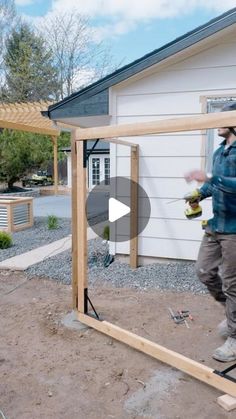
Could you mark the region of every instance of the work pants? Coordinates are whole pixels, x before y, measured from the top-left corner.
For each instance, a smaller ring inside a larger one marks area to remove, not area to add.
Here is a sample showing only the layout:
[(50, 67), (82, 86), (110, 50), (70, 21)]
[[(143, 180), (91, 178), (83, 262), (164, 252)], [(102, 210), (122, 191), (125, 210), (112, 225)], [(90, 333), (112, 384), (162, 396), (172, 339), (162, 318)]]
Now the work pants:
[(225, 304), (227, 321), (229, 330), (229, 336), (236, 338), (236, 234), (223, 234), (210, 232), (207, 231), (204, 236), (200, 248), (198, 258), (196, 265), (196, 273), (201, 282), (206, 285), (211, 295), (218, 301)]

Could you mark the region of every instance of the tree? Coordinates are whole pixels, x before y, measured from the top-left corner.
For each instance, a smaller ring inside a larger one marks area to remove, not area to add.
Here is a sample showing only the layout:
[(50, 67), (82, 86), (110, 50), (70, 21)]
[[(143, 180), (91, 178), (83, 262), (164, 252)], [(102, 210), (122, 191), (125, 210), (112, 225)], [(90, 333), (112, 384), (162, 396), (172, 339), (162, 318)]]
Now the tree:
[(5, 40), (14, 23), (16, 18), (16, 14), (14, 0), (0, 0), (0, 51), (1, 55), (4, 48)]
[[(0, 181), (7, 182), (9, 190), (13, 187), (14, 183), (34, 170), (41, 168), (45, 170), (53, 159), (53, 146), (50, 137), (32, 133), (10, 130), (3, 130), (0, 134)], [(62, 133), (58, 140), (58, 149), (70, 145), (70, 137), (68, 133)], [(59, 152), (58, 157), (60, 159), (64, 158), (64, 153)]]
[(28, 24), (24, 23), (20, 23), (16, 29), (15, 27), (6, 43), (5, 66), (5, 75), (6, 83), (4, 91), (3, 100), (13, 102), (18, 101), (25, 102), (29, 101), (50, 100), (57, 97), (58, 85), (58, 76), (56, 68), (53, 62), (53, 58), (51, 50), (46, 48), (44, 40), (32, 30)]
[(50, 159), (50, 139), (44, 136), (44, 146), (42, 149), (41, 144), (43, 139), (41, 135), (41, 141), (37, 141), (35, 134), (21, 132), (10, 130), (3, 130), (0, 136), (0, 180), (7, 183), (10, 190), (13, 186), (14, 182), (18, 181), (22, 177), (46, 160)]
[(49, 16), (45, 22), (41, 26), (41, 34), (45, 39), (45, 41), (52, 51), (59, 74), (60, 92), (58, 99), (62, 99), (77, 90), (82, 85), (88, 84), (104, 76), (107, 72), (111, 71), (111, 55), (108, 47), (102, 42), (95, 42), (95, 35), (88, 18), (82, 16), (74, 10), (68, 13), (60, 13)]
[(0, 0), (0, 83), (2, 88), (4, 81), (3, 66), (4, 68), (4, 59), (3, 59), (5, 52), (5, 43), (8, 36), (10, 32), (14, 26), (17, 22), (17, 18), (16, 13), (14, 0)]

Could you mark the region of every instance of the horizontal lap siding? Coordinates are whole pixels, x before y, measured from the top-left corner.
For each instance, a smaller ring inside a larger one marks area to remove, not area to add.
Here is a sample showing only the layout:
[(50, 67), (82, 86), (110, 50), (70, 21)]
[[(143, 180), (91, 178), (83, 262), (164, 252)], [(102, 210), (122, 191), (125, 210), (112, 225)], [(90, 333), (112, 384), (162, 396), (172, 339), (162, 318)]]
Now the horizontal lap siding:
[[(149, 202), (148, 206), (147, 198), (142, 195), (139, 199), (139, 217), (141, 218), (146, 217), (149, 206), (150, 204), (150, 224), (153, 218), (154, 219), (180, 220), (186, 221), (185, 226), (190, 229), (193, 220), (189, 221), (183, 215), (185, 207), (183, 198), (176, 202), (171, 202), (179, 198), (170, 199), (172, 198), (148, 198)], [(203, 209), (203, 216), (196, 219), (198, 223), (203, 219), (207, 218), (211, 216), (211, 200), (209, 199), (200, 203)], [(122, 194), (117, 194), (116, 196), (118, 200), (121, 199), (126, 205), (130, 204), (129, 198), (126, 197)]]
[[(140, 178), (145, 177), (152, 177), (156, 178), (160, 177), (169, 178), (167, 177), (178, 178), (182, 178), (183, 174), (195, 167), (198, 168), (201, 164), (201, 157), (153, 157), (150, 156), (146, 157), (140, 157), (139, 162)], [(130, 157), (117, 157), (117, 169), (118, 173), (122, 173), (122, 176), (129, 176), (130, 170)]]
[[(145, 228), (146, 220), (145, 218), (140, 217), (139, 222), (139, 226), (144, 229), (140, 235), (140, 237), (149, 238), (169, 239), (182, 240), (200, 240), (202, 236), (202, 232), (199, 226), (199, 222), (192, 220), (193, 221), (186, 220), (178, 220), (178, 222), (174, 219), (166, 219), (150, 218), (149, 222)], [(117, 222), (117, 230), (119, 235), (129, 238), (129, 217), (124, 217), (123, 219)]]
[[(169, 198), (167, 199), (174, 198), (180, 198), (184, 196), (184, 194), (197, 187), (197, 184), (193, 182), (192, 184), (188, 186), (183, 178), (181, 179), (175, 178), (162, 178), (158, 179), (153, 177), (154, 178), (148, 178), (139, 176), (139, 182), (140, 186), (144, 189), (149, 198)], [(117, 188), (117, 196), (122, 196), (122, 192)], [(123, 171), (118, 173), (119, 176), (123, 176)], [(125, 176), (128, 178), (130, 176)], [(140, 191), (141, 195), (143, 193)], [(119, 184), (118, 187), (119, 189)]]
[[(192, 260), (196, 259), (197, 254), (196, 249), (199, 245), (199, 241), (189, 241), (168, 239), (146, 238), (140, 237), (139, 242), (138, 253), (140, 256), (144, 256), (166, 258)], [(117, 249), (117, 253), (124, 254), (129, 254), (129, 241), (123, 241), (118, 243)], [(126, 237), (118, 236), (118, 239), (126, 239)]]
[(228, 41), (222, 42), (222, 44), (209, 48), (204, 51), (194, 55), (194, 56), (172, 66), (172, 70), (181, 70), (184, 68), (190, 69), (197, 68), (206, 68), (207, 64), (211, 67), (223, 67), (228, 64), (232, 65), (236, 65), (236, 55), (234, 54), (235, 48), (235, 40), (229, 39)]
[[(139, 144), (140, 148), (139, 168), (140, 172), (139, 182), (149, 196), (151, 207), (151, 218), (139, 238), (139, 254), (145, 256), (187, 259), (196, 259), (201, 238), (203, 234), (201, 227), (201, 220), (212, 217), (210, 198), (202, 203), (203, 211), (203, 216), (196, 220), (187, 220), (183, 214), (186, 206), (183, 199), (174, 203), (168, 204), (171, 200), (181, 198), (188, 192), (197, 187), (196, 182), (189, 185), (184, 181), (184, 174), (191, 169), (204, 167), (206, 133), (198, 131), (137, 137), (129, 137), (129, 141)], [(114, 90), (115, 104), (115, 120), (118, 124), (139, 122), (182, 117), (186, 115), (196, 115), (202, 112), (200, 96), (204, 95), (208, 96), (236, 89), (236, 47), (234, 43), (229, 42), (198, 54), (173, 66), (134, 82), (127, 86)], [(130, 177), (130, 148), (118, 145), (111, 149), (115, 154), (115, 175)], [(140, 195), (139, 204), (139, 224), (144, 222), (145, 207), (147, 203), (144, 197)], [(115, 248), (116, 253), (129, 253), (129, 243), (125, 241), (116, 243)], [(118, 228), (117, 234), (125, 240), (128, 234), (129, 226), (122, 223), (123, 227)], [(122, 191), (117, 190), (117, 198), (122, 197)]]
[[(123, 95), (117, 97), (117, 105), (119, 109), (119, 117), (124, 116), (151, 115), (153, 114), (157, 116), (160, 115), (162, 116), (166, 114), (168, 115), (175, 115), (176, 113), (179, 115), (194, 114), (199, 113), (199, 99), (195, 93), (173, 93), (172, 95), (168, 94), (152, 93), (150, 94), (143, 94)], [(147, 105), (144, 108), (144, 100)]]
[(228, 89), (232, 88), (232, 83), (235, 78), (236, 68), (235, 64), (229, 66), (215, 67), (209, 68), (187, 69), (171, 71), (164, 71), (159, 73), (157, 79), (157, 73), (143, 80), (143, 84), (141, 81), (134, 83), (137, 86), (131, 86), (127, 87), (125, 93), (126, 95), (139, 94), (153, 94), (168, 93), (172, 94), (176, 92), (187, 92), (215, 90), (221, 88)]
[[(167, 135), (152, 136), (142, 137), (132, 137), (132, 141), (139, 145), (140, 145), (140, 157), (148, 157), (153, 156), (162, 157), (195, 156), (202, 156), (201, 136), (196, 134), (191, 136), (187, 134), (183, 135), (179, 134), (174, 136), (175, 135)], [(130, 156), (130, 149), (126, 146), (119, 146), (117, 150), (117, 157)], [(126, 138), (130, 141), (130, 139)]]

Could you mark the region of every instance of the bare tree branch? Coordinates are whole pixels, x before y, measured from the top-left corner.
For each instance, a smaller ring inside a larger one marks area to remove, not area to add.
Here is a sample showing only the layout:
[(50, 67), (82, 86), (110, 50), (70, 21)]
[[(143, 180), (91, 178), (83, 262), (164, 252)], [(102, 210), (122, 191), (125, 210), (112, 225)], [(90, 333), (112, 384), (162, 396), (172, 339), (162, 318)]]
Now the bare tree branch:
[(0, 81), (1, 89), (4, 82), (4, 57), (6, 49), (6, 40), (9, 34), (14, 26), (17, 22), (16, 12), (15, 8), (15, 4), (14, 0), (0, 0)]
[[(52, 15), (48, 17), (40, 28), (41, 34), (44, 38), (48, 46), (53, 52), (55, 59), (55, 63), (59, 72), (60, 84), (60, 100), (79, 89), (82, 85), (91, 83), (97, 79), (102, 77), (111, 70), (112, 59), (110, 50), (104, 42), (99, 43), (95, 42), (95, 31), (92, 27), (88, 17), (81, 16), (77, 11), (73, 10), (71, 12), (62, 14)], [(81, 79), (83, 75), (87, 75), (86, 81), (81, 83)]]

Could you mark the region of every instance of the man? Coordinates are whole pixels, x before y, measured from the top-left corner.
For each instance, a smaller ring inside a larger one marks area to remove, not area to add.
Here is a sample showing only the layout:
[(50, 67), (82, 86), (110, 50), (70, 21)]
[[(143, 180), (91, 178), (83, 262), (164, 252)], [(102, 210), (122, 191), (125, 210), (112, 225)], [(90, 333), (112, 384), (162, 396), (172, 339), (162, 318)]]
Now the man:
[[(220, 146), (215, 152), (213, 156), (213, 165), (212, 174), (207, 174), (203, 171), (199, 170), (194, 170), (184, 176), (187, 182), (195, 181), (204, 182), (203, 186), (199, 189), (199, 201), (208, 197), (212, 196), (213, 214), (213, 218), (208, 220), (205, 232), (200, 248), (196, 268), (197, 276), (207, 287), (212, 296), (218, 301), (225, 305), (227, 326), (226, 333), (228, 337), (225, 343), (214, 351), (213, 358), (220, 361), (225, 362), (236, 360), (236, 128), (218, 128), (218, 135), (224, 139)], [(236, 110), (236, 102), (229, 103), (231, 104), (223, 106), (222, 111), (227, 111)]]

